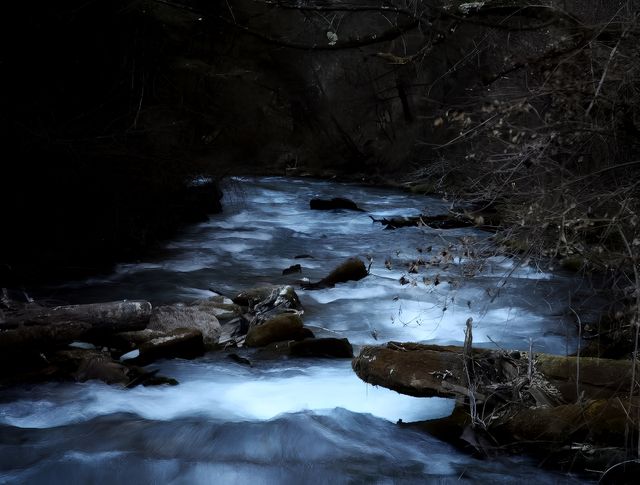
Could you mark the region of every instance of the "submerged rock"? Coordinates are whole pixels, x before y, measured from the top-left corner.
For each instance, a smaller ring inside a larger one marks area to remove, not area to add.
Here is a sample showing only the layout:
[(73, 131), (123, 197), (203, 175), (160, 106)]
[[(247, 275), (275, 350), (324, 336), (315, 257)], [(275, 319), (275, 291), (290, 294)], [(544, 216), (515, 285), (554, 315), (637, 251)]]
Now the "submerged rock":
[(290, 355), (300, 357), (315, 357), (338, 358), (353, 358), (353, 349), (347, 338), (315, 338), (313, 339), (307, 339), (290, 343), (289, 348)]
[(147, 329), (169, 332), (182, 328), (197, 330), (202, 334), (203, 341), (206, 346), (213, 346), (218, 343), (221, 332), (221, 325), (217, 318), (212, 314), (199, 307), (189, 307), (179, 304), (175, 305), (158, 307), (154, 309)]
[(282, 271), (282, 275), (287, 275), (296, 273), (300, 273), (302, 272), (302, 268), (300, 264), (296, 264), (287, 268)]
[(252, 364), (250, 360), (235, 353), (229, 353), (228, 355), (227, 353), (227, 358), (234, 361), (234, 362), (251, 367), (252, 367)]
[(368, 276), (368, 271), (363, 261), (358, 258), (350, 258), (337, 267), (327, 276), (321, 280), (315, 283), (303, 283), (302, 286), (305, 289), (310, 290), (326, 288), (330, 288), (339, 283), (350, 281), (357, 281), (367, 276)]
[(359, 208), (356, 203), (349, 199), (337, 197), (337, 198), (328, 199), (324, 199), (316, 198), (310, 200), (310, 209), (315, 210), (336, 210), (340, 209), (345, 210), (350, 210), (363, 212), (363, 209)]

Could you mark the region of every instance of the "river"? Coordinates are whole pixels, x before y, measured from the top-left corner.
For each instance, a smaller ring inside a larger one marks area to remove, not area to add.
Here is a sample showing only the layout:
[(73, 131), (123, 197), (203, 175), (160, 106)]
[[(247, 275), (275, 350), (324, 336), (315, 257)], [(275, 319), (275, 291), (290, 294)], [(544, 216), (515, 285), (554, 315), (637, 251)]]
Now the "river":
[[(405, 422), (445, 416), (454, 408), (452, 400), (414, 398), (365, 384), (352, 373), (349, 360), (255, 360), (252, 367), (242, 366), (215, 352), (198, 359), (162, 361), (149, 366), (179, 380), (180, 386), (124, 389), (96, 382), (39, 384), (5, 390), (0, 396), (0, 483), (173, 483), (177, 484), (432, 483), (580, 483), (581, 479), (542, 470), (525, 457), (478, 460), (423, 433), (395, 425), (400, 418)], [(40, 290), (36, 296), (52, 301), (75, 303), (121, 299), (148, 299), (154, 304), (188, 301), (212, 295), (210, 288), (227, 295), (265, 283), (296, 283), (302, 276), (316, 281), (345, 259), (355, 255), (372, 264), (368, 278), (317, 291), (297, 290), (305, 310), (304, 321), (318, 336), (346, 336), (355, 347), (394, 340), (461, 344), (467, 317), (474, 321), (474, 345), (536, 350), (561, 354), (575, 349), (576, 335), (563, 316), (576, 281), (568, 275), (548, 273), (530, 264), (518, 265), (504, 256), (485, 254), (493, 247), (488, 233), (472, 228), (440, 230), (417, 226), (387, 231), (369, 217), (445, 213), (452, 202), (390, 190), (315, 180), (274, 178), (236, 178), (226, 182), (223, 212), (191, 227), (149, 260), (117, 266), (114, 273)], [(357, 202), (366, 212), (310, 211), (308, 204), (312, 197), (347, 197)], [(303, 273), (282, 277), (282, 270), (299, 262)], [(410, 274), (407, 264), (420, 259), (431, 263)]]

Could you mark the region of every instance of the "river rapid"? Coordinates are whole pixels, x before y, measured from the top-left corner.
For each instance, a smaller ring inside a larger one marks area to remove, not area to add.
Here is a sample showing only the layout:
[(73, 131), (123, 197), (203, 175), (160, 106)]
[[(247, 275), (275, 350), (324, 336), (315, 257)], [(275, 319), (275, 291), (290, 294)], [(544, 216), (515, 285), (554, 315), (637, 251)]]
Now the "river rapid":
[[(261, 484), (350, 483), (580, 483), (580, 479), (538, 469), (533, 461), (518, 456), (479, 461), (425, 434), (395, 424), (400, 419), (407, 422), (447, 416), (453, 408), (453, 400), (414, 398), (365, 384), (354, 375), (349, 360), (298, 359), (253, 361), (253, 367), (243, 366), (215, 352), (193, 361), (178, 360), (160, 361), (148, 367), (180, 381), (180, 386), (125, 389), (96, 382), (39, 384), (14, 388), (0, 393), (0, 483), (84, 484), (89, 483)], [(574, 351), (577, 338), (566, 314), (571, 293), (579, 283), (568, 275), (547, 273), (531, 265), (518, 265), (503, 256), (478, 255), (491, 249), (490, 234), (472, 228), (441, 230), (419, 227), (385, 230), (370, 218), (446, 213), (451, 202), (397, 191), (321, 181), (274, 178), (232, 178), (224, 189), (224, 212), (188, 229), (159, 254), (139, 263), (119, 265), (112, 274), (41, 290), (37, 296), (70, 304), (125, 299), (148, 299), (155, 305), (213, 296), (212, 290), (228, 295), (264, 283), (295, 285), (305, 311), (304, 322), (318, 336), (346, 337), (356, 347), (392, 340), (461, 345), (466, 320), (473, 317), (474, 345), (562, 353)], [(296, 281), (303, 277), (316, 281), (348, 257), (357, 256), (371, 265), (368, 278), (316, 291), (299, 290)], [(366, 212), (310, 211), (310, 198), (349, 197)], [(283, 276), (281, 270), (299, 262), (303, 273)], [(431, 262), (410, 274), (408, 264), (419, 259)]]

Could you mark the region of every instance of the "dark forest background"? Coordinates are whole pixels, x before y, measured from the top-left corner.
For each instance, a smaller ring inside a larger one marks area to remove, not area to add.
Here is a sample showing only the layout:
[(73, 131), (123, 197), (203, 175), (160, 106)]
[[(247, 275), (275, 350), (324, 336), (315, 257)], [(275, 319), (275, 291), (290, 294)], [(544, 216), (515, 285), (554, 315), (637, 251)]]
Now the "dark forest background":
[[(2, 17), (2, 93), (1, 262), (15, 267), (27, 280), (47, 276), (66, 277), (98, 270), (117, 260), (136, 258), (183, 224), (199, 220), (220, 207), (215, 181), (234, 173), (336, 176), (373, 183), (401, 184), (415, 191), (465, 198), (492, 212), (507, 244), (513, 250), (559, 258), (576, 268), (619, 269), (616, 284), (622, 289), (637, 282), (638, 234), (638, 146), (639, 115), (638, 1), (621, 0), (578, 0), (465, 2), (440, 0), (310, 0), (306, 1), (266, 0), (71, 0), (63, 3), (13, 2)], [(213, 183), (192, 184), (195, 178)]]

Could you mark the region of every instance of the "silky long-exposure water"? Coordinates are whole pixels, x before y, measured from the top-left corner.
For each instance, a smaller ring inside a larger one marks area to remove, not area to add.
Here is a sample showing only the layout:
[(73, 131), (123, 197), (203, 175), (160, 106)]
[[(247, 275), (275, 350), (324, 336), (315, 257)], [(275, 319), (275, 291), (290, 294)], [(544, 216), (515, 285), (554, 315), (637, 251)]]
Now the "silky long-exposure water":
[[(179, 386), (126, 389), (95, 382), (30, 385), (6, 390), (0, 395), (0, 483), (347, 483), (487, 483), (575, 483), (578, 479), (539, 470), (532, 461), (518, 457), (477, 460), (425, 434), (394, 424), (445, 416), (454, 408), (452, 400), (414, 398), (364, 384), (352, 372), (349, 361), (316, 359), (256, 360), (253, 367), (241, 366), (215, 351), (200, 359), (161, 361), (149, 366), (181, 381)], [(294, 284), (303, 276), (316, 281), (345, 259), (356, 255), (371, 265), (368, 278), (317, 291), (297, 290), (305, 310), (304, 321), (319, 336), (347, 337), (355, 347), (394, 340), (461, 344), (466, 320), (471, 317), (474, 323), (474, 345), (537, 350), (562, 354), (575, 348), (575, 335), (563, 316), (575, 281), (567, 276), (546, 273), (501, 256), (475, 256), (464, 248), (490, 248), (489, 234), (475, 229), (436, 230), (421, 226), (388, 231), (371, 220), (389, 216), (446, 213), (450, 202), (390, 190), (302, 179), (268, 178), (240, 178), (229, 181), (223, 198), (224, 212), (186, 230), (184, 234), (167, 245), (163, 254), (139, 263), (120, 265), (112, 274), (41, 290), (38, 296), (71, 303), (145, 298), (155, 304), (184, 302), (212, 295), (211, 289), (229, 295), (263, 283)], [(310, 211), (310, 198), (348, 197), (358, 203), (366, 212)], [(407, 263), (419, 259), (442, 261), (409, 274)], [(299, 262), (303, 273), (283, 276), (282, 270)]]

